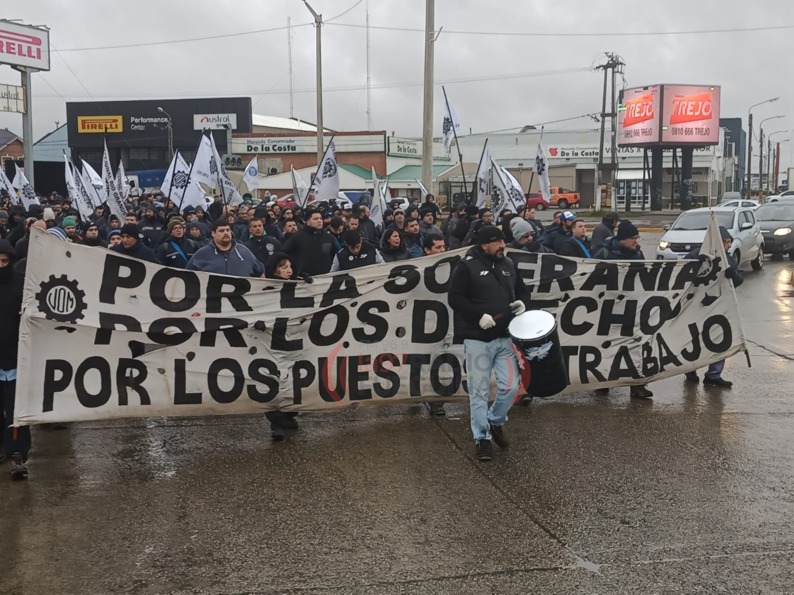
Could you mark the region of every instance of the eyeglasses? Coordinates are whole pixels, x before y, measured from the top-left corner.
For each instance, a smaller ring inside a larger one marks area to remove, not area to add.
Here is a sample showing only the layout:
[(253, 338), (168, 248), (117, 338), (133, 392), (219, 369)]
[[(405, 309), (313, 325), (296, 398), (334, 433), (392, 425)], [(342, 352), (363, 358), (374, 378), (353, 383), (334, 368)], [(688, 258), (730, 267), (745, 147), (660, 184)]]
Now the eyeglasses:
[(635, 241), (637, 241), (639, 240), (641, 236), (639, 235), (637, 235), (630, 238), (631, 239)]

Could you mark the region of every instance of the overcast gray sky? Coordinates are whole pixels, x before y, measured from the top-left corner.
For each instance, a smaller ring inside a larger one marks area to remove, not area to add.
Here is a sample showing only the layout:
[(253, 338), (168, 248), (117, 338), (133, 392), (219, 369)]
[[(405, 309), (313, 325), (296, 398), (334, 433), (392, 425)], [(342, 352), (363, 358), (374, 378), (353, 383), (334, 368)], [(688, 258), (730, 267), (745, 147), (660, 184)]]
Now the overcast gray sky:
[[(436, 135), (440, 135), (443, 84), (465, 128), (478, 132), (508, 129), (600, 111), (601, 76), (590, 68), (602, 62), (604, 51), (616, 51), (625, 61), (628, 86), (656, 83), (704, 83), (722, 85), (722, 116), (746, 116), (749, 105), (777, 95), (782, 100), (755, 110), (757, 119), (784, 113), (787, 118), (767, 123), (768, 131), (794, 128), (794, 81), (790, 67), (794, 36), (794, 4), (793, 0), (667, 0), (663, 2), (627, 0), (436, 0), (436, 29), (442, 29), (436, 44)], [(65, 101), (216, 96), (252, 96), (255, 114), (290, 116), (287, 17), (293, 24), (294, 116), (315, 121), (315, 47), (311, 16), (301, 0), (137, 0), (133, 2), (30, 0), (3, 7), (2, 17), (51, 27), (52, 71), (34, 76), (34, 133), (38, 138), (65, 120)], [(405, 136), (421, 136), (425, 0), (310, 0), (314, 8), (330, 21), (323, 29), (325, 124), (336, 130), (367, 130), (365, 14), (369, 4), (372, 117), (374, 127)], [(21, 133), (21, 116), (0, 113), (0, 126)], [(8, 66), (0, 66), (0, 83), (19, 84), (19, 75)], [(589, 128), (596, 124), (581, 118), (549, 128)], [(731, 32), (652, 36), (650, 32), (735, 30)]]

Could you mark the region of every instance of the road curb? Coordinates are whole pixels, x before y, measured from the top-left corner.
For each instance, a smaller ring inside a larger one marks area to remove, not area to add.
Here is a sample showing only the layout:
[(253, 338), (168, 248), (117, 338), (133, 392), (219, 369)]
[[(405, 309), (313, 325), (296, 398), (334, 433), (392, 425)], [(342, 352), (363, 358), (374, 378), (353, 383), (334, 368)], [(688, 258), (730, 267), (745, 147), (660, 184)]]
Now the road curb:
[(663, 227), (638, 227), (638, 231), (642, 233), (659, 233), (665, 231)]

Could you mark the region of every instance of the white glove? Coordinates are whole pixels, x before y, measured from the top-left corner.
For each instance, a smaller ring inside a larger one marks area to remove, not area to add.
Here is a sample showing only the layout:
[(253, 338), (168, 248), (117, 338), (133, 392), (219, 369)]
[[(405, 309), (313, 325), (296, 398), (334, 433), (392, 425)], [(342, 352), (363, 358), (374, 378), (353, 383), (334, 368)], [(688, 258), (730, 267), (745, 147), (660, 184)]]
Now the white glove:
[(525, 312), (526, 308), (525, 304), (521, 300), (517, 300), (509, 304), (509, 307), (513, 314), (517, 316)]
[(479, 321), (479, 325), (482, 330), (487, 330), (496, 326), (496, 322), (492, 316), (488, 314), (484, 314)]

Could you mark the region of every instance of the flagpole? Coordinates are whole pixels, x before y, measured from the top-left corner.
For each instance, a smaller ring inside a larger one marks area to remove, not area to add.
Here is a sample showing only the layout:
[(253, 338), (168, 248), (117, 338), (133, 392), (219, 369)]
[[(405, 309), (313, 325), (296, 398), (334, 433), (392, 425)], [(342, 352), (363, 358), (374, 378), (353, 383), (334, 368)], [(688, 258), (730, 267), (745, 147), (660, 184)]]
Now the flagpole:
[[(527, 192), (529, 193), (531, 192), (531, 188), (533, 183), (535, 174), (535, 169), (533, 165), (529, 186)], [(544, 126), (542, 126), (541, 129), (541, 136), (539, 142), (542, 146), (542, 142)]]
[[(217, 176), (217, 182), (222, 195), (224, 206), (228, 206), (225, 194), (225, 189), (221, 179), (220, 172), (221, 165), (222, 164), (218, 163), (216, 168)], [(214, 142), (214, 136), (211, 130), (209, 132), (214, 150), (213, 153), (213, 158), (215, 153), (220, 156), (217, 150), (216, 146)]]
[(204, 132), (202, 131), (198, 147), (191, 164), (188, 174), (187, 185), (179, 204), (178, 211), (181, 215), (182, 211), (182, 207), (184, 200), (185, 194), (188, 192), (191, 182), (192, 171), (196, 161), (196, 156), (198, 155), (204, 135)]
[(316, 181), (321, 168), (325, 160), (328, 149), (333, 142), (336, 136), (332, 136), (326, 149), (322, 156), (317, 168), (314, 178), (311, 182), (307, 191), (304, 203), (301, 207), (301, 209), (305, 209), (305, 204), (308, 200), (308, 197), (311, 193), (312, 186), (316, 188)]
[[(452, 129), (456, 146), (458, 153), (464, 188), (464, 192), (466, 195), (466, 204), (470, 206), (470, 198), (468, 190), (462, 156), (456, 131), (455, 121), (452, 121)], [(442, 92), (443, 92), (448, 114), (450, 115), (450, 120), (452, 120), (452, 115), (444, 86), (442, 84)]]
[(475, 201), (475, 204), (477, 204), (479, 197), (479, 175), (481, 166), (482, 166), (485, 155), (488, 142), (488, 138), (486, 137), (483, 147), (478, 165), (477, 171), (475, 175), (475, 180), (472, 188), (477, 190), (477, 197), (473, 197)]

